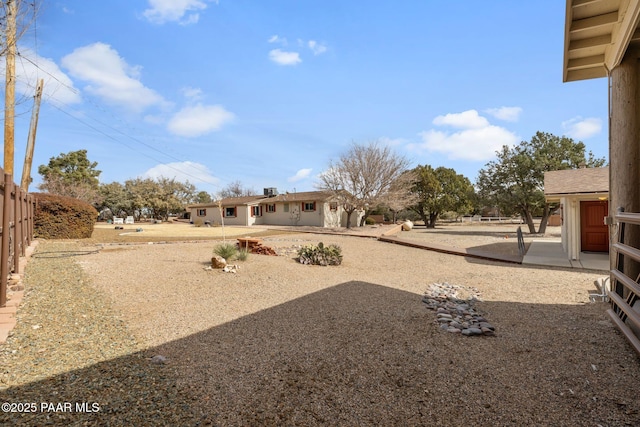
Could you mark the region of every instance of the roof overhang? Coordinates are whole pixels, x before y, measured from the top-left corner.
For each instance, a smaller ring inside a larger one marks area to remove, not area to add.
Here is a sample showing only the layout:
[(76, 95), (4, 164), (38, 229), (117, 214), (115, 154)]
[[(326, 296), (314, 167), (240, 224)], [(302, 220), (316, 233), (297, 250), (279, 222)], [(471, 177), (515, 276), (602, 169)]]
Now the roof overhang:
[(604, 77), (621, 62), (629, 45), (635, 42), (640, 42), (640, 32), (638, 28), (640, 20), (640, 0), (566, 0), (566, 4), (563, 81), (566, 82)]
[(609, 199), (609, 192), (590, 192), (588, 193), (572, 193), (550, 194), (545, 194), (545, 201), (550, 202), (559, 202), (563, 198), (578, 200), (595, 200), (604, 201)]

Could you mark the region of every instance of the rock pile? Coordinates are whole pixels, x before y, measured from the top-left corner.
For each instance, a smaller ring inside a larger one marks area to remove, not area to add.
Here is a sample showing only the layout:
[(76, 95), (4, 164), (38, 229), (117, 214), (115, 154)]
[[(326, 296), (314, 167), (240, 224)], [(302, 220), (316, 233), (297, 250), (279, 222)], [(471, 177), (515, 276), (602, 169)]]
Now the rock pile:
[(459, 333), (466, 336), (495, 336), (495, 328), (482, 315), (478, 313), (474, 307), (475, 303), (480, 300), (480, 292), (475, 288), (469, 288), (457, 285), (453, 285), (446, 283), (435, 283), (430, 285), (422, 300), (428, 308), (436, 312), (437, 321), (441, 329), (451, 333)]
[(257, 244), (250, 248), (250, 253), (255, 254), (268, 255), (272, 256), (276, 256), (278, 255), (274, 249), (268, 246), (264, 246), (261, 244)]

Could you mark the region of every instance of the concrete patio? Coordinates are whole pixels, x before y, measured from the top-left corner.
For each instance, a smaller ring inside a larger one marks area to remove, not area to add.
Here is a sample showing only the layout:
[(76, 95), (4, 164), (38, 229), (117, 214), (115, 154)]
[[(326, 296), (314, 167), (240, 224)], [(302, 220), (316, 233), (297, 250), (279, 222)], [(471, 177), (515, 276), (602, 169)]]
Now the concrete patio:
[(526, 265), (555, 266), (557, 267), (587, 269), (590, 270), (605, 271), (609, 270), (609, 253), (594, 253), (580, 252), (580, 260), (572, 260), (568, 259), (567, 255), (563, 250), (560, 238), (554, 239), (533, 239), (529, 248), (521, 264)]

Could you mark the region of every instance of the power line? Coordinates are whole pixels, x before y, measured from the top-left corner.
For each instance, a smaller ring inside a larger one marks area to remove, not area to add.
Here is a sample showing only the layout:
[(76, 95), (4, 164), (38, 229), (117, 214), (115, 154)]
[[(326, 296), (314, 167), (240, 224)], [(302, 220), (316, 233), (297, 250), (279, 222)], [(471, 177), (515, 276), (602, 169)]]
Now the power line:
[[(69, 105), (53, 96), (49, 94), (48, 98), (56, 102), (48, 102), (48, 104), (96, 132), (148, 158), (153, 160), (166, 167), (182, 174), (195, 179), (200, 182), (212, 185), (218, 188), (218, 184), (209, 180), (194, 175), (174, 167), (169, 164), (132, 147), (119, 139), (103, 131), (63, 109), (62, 106), (71, 108)], [(181, 162), (186, 162), (187, 160), (179, 158), (157, 148), (141, 140), (87, 114), (90, 119), (103, 126), (129, 139), (169, 158)], [(21, 59), (28, 61), (35, 67), (55, 80), (61, 85), (75, 94), (81, 94), (78, 90), (68, 85), (27, 57), (19, 55)], [(127, 123), (105, 110), (99, 105), (89, 100), (90, 103), (121, 122), (126, 124)], [(27, 87), (33, 87), (27, 80), (25, 83)]]

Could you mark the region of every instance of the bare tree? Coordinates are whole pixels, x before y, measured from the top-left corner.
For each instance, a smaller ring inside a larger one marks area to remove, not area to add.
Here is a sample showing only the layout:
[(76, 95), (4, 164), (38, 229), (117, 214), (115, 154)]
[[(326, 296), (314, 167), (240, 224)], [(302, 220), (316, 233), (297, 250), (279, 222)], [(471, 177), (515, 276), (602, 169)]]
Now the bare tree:
[(231, 182), (219, 192), (219, 197), (222, 198), (235, 197), (239, 197), (255, 195), (256, 193), (253, 188), (247, 188), (238, 180)]
[(415, 180), (415, 175), (413, 171), (406, 171), (399, 176), (392, 184), (384, 199), (385, 199), (383, 203), (390, 210), (393, 215), (392, 221), (394, 224), (397, 220), (397, 213), (417, 203), (418, 199), (418, 195), (411, 191)]
[(407, 159), (393, 152), (387, 145), (383, 145), (377, 140), (364, 145), (353, 143), (348, 151), (341, 155), (337, 161), (331, 161), (327, 170), (320, 175), (319, 189), (332, 193), (340, 202), (347, 213), (347, 227), (350, 227), (350, 220), (352, 213), (359, 209), (365, 212), (360, 222), (361, 227), (369, 213), (379, 205), (384, 204), (386, 200), (390, 200), (394, 189), (394, 184), (406, 170), (409, 163)]

